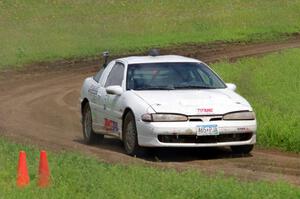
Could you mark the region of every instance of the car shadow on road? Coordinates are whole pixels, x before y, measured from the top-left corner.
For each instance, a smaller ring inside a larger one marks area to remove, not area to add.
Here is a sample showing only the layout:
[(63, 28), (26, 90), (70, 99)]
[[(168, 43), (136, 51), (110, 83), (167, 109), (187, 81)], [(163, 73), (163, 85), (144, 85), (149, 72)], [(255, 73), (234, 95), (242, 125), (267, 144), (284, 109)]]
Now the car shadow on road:
[[(231, 152), (230, 148), (222, 147), (206, 147), (204, 148), (145, 148), (138, 154), (136, 158), (142, 159), (146, 161), (157, 162), (187, 162), (197, 160), (211, 160), (221, 159), (244, 158), (248, 158), (253, 156), (250, 154), (238, 154)], [(126, 153), (123, 147), (123, 143), (120, 140), (111, 138), (104, 138), (103, 140), (90, 146), (91, 147), (99, 149), (109, 150), (120, 154), (126, 156)], [(79, 143), (84, 144), (83, 140), (79, 139), (76, 139), (75, 142)]]
[(197, 160), (209, 160), (235, 158), (243, 158), (252, 157), (252, 155), (250, 154), (237, 154), (232, 152), (229, 148), (221, 147), (205, 147), (200, 148), (154, 148), (147, 152), (146, 153), (142, 158), (147, 159), (145, 160), (164, 162), (185, 162)]

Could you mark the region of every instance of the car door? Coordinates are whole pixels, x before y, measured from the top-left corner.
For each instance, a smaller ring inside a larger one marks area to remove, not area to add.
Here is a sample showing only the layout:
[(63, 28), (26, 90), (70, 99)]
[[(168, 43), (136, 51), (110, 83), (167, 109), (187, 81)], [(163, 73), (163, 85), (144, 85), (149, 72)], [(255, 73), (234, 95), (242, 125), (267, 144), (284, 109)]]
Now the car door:
[[(106, 93), (106, 98), (104, 102), (105, 108), (105, 113), (104, 124), (106, 129), (108, 133), (113, 134), (119, 136), (121, 132), (122, 122), (122, 113), (123, 115), (122, 102), (123, 96), (121, 95), (115, 95)], [(125, 68), (124, 64), (120, 62), (116, 62), (109, 74), (105, 83), (105, 89), (109, 86), (113, 86), (117, 85), (123, 87), (124, 74)]]

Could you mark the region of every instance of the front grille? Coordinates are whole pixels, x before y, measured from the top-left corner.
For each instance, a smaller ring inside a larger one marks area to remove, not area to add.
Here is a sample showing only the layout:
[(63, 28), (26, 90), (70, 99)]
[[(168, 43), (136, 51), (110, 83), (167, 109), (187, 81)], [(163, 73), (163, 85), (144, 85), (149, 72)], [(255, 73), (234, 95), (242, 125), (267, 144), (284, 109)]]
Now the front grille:
[(222, 118), (212, 118), (208, 121), (222, 121)]
[(202, 122), (217, 121), (222, 121), (223, 117), (222, 115), (205, 115), (207, 116), (203, 115), (204, 116), (199, 115), (199, 116), (194, 115), (192, 116), (188, 116), (188, 120), (191, 122)]
[(200, 118), (192, 118), (188, 120), (191, 122), (200, 121), (202, 122), (203, 120)]
[(225, 142), (244, 141), (250, 140), (253, 134), (254, 133), (239, 133), (235, 134), (223, 134), (215, 136), (206, 136), (186, 135), (158, 135), (158, 139), (160, 142), (167, 143), (210, 143)]

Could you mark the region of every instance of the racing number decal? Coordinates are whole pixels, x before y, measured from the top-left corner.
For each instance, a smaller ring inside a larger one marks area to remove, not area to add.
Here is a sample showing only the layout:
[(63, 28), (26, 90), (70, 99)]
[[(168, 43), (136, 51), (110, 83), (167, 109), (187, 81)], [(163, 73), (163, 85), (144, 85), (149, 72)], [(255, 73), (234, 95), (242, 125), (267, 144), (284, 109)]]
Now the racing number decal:
[(91, 85), (89, 89), (88, 88), (88, 92), (92, 94), (92, 95), (96, 95), (98, 91), (99, 87), (97, 86)]
[(114, 121), (107, 119), (106, 117), (104, 121), (104, 126), (106, 130), (114, 131), (114, 132), (118, 131), (118, 123)]

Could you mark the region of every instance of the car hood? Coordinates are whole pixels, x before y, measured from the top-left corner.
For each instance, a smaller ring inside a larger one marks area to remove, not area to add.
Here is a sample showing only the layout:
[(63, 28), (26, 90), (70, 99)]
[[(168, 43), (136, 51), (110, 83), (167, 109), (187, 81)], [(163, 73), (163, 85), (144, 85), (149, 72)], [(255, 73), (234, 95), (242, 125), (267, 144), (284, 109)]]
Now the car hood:
[(224, 114), (230, 112), (245, 110), (252, 111), (252, 108), (246, 100), (236, 93), (228, 89), (206, 89), (204, 90), (173, 90), (165, 91), (167, 90), (149, 91), (134, 91), (135, 94), (141, 98), (148, 104), (152, 107), (155, 112), (166, 113), (176, 113), (188, 115), (215, 115)]

